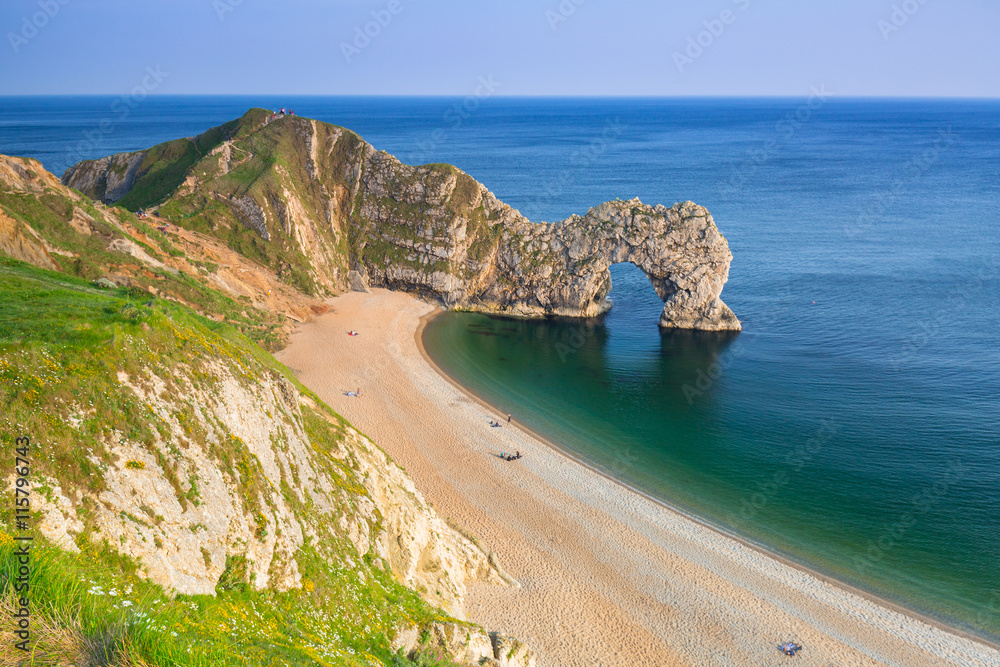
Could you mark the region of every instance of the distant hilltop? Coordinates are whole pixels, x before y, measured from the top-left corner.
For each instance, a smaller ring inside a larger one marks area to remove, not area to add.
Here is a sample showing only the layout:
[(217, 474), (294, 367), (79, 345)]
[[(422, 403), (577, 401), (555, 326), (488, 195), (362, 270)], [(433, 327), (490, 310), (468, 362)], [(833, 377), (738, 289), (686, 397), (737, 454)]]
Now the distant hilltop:
[(195, 137), (166, 142), (144, 151), (118, 154), (73, 165), (61, 181), (92, 198), (133, 210), (156, 208), (158, 215), (190, 230), (218, 238), (235, 251), (274, 270), (282, 281), (311, 297), (322, 297), (371, 285), (423, 294), (453, 308), (525, 317), (566, 316), (591, 318), (609, 309), (610, 264), (629, 261), (644, 271), (664, 304), (661, 327), (708, 330), (740, 330), (740, 322), (720, 298), (733, 255), (707, 210), (689, 201), (669, 207), (645, 205), (638, 200), (608, 202), (557, 223), (532, 223), (455, 166), (440, 164), (410, 166), (368, 144), (350, 130), (306, 118), (253, 108), (241, 117)]
[[(280, 348), (291, 325), (330, 309), (278, 279), (272, 269), (232, 250), (220, 238), (184, 229), (154, 214), (137, 216), (121, 207), (107, 206), (63, 185), (36, 160), (0, 155), (0, 398), (4, 425), (31, 458), (32, 498), (32, 587), (50, 592), (33, 612), (33, 627), (46, 629), (31, 640), (38, 664), (178, 664), (174, 656), (192, 656), (186, 664), (231, 664), (242, 646), (277, 657), (269, 664), (315, 664), (318, 636), (324, 656), (370, 654), (365, 664), (425, 664), (424, 655), (446, 656), (450, 663), (534, 667), (534, 652), (519, 640), (463, 622), (465, 594), (472, 583), (519, 586), (498, 564), (498, 555), (436, 513), (403, 471), (380, 449), (297, 381), (294, 374), (258, 346)], [(0, 524), (0, 546), (9, 557), (18, 529), (12, 515)], [(18, 664), (20, 651), (11, 642), (0, 648), (0, 664)], [(261, 239), (237, 223), (226, 242), (239, 246), (241, 235)], [(239, 618), (240, 632), (219, 632), (218, 620)], [(193, 608), (176, 594), (200, 597)], [(143, 623), (122, 623), (124, 612)], [(109, 176), (120, 163), (107, 160)]]

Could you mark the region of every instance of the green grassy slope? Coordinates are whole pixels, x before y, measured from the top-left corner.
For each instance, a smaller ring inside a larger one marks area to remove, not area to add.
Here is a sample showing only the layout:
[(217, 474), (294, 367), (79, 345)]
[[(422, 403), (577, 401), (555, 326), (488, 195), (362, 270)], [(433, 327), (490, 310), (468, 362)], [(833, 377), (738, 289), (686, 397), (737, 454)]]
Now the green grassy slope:
[[(349, 543), (306, 546), (296, 555), (303, 587), (286, 592), (254, 591), (247, 584), (246, 563), (231, 555), (217, 590), (218, 596), (168, 596), (162, 589), (138, 577), (138, 564), (116, 553), (88, 519), (102, 485), (100, 467), (112, 457), (103, 444), (113, 431), (151, 447), (161, 426), (154, 413), (118, 384), (117, 373), (138, 370), (169, 380), (173, 365), (198, 359), (217, 359), (251, 376), (272, 370), (293, 378), (277, 361), (232, 327), (205, 318), (180, 305), (155, 298), (139, 290), (101, 290), (81, 278), (39, 269), (2, 257), (0, 265), (0, 438), (5, 451), (13, 451), (15, 435), (29, 434), (35, 444), (30, 455), (33, 479), (57, 478), (64, 494), (80, 499), (76, 512), (86, 527), (74, 540), (82, 553), (70, 554), (37, 542), (32, 571), (33, 624), (36, 652), (31, 665), (82, 664), (105, 665), (408, 665), (412, 662), (390, 651), (389, 639), (398, 623), (423, 624), (444, 617), (367, 558), (355, 562), (336, 557), (351, 550)], [(13, 611), (16, 598), (11, 583), (15, 570), (11, 496), (0, 508), (4, 529), (0, 534), (0, 607), (6, 617)], [(314, 398), (316, 409), (303, 409), (308, 436), (318, 453), (336, 447), (343, 437), (343, 421)], [(213, 455), (230, 458), (236, 468), (243, 453), (239, 444), (231, 441)], [(356, 493), (364, 493), (350, 469), (341, 465), (337, 475)], [(0, 647), (0, 664), (16, 664), (11, 636)], [(80, 421), (73, 421), (73, 405), (93, 407)], [(448, 664), (429, 654), (417, 658), (419, 664)], [(42, 485), (34, 494), (52, 493)]]
[[(338, 234), (325, 219), (331, 194), (341, 188), (345, 194), (353, 183), (344, 166), (356, 158), (363, 144), (361, 138), (346, 129), (317, 122), (318, 144), (331, 147), (318, 155), (323, 178), (319, 182), (307, 172), (306, 165), (312, 156), (308, 136), (312, 131), (311, 122), (305, 118), (285, 117), (251, 131), (252, 120), (264, 110), (253, 109), (239, 119), (244, 130), (233, 135), (231, 147), (233, 167), (227, 171), (218, 154), (197, 160), (187, 171), (197, 184), (193, 191), (176, 191), (158, 208), (161, 215), (187, 228), (214, 236), (242, 255), (271, 268), (286, 282), (305, 294), (320, 295), (326, 291), (317, 285), (317, 272), (327, 276), (334, 267), (346, 274), (350, 259), (346, 238)], [(278, 210), (288, 206), (288, 195), (295, 197), (315, 225), (310, 231), (323, 246), (312, 257), (305, 254), (294, 231), (274, 219)], [(235, 199), (255, 202), (268, 212), (269, 239), (242, 223), (228, 202)], [(344, 201), (341, 210), (332, 212), (346, 221), (351, 203)], [(341, 132), (337, 142), (330, 142), (331, 133)], [(319, 268), (326, 262), (331, 266)]]
[(183, 183), (189, 168), (225, 140), (241, 136), (252, 131), (264, 122), (268, 112), (262, 109), (252, 109), (240, 118), (211, 129), (192, 139), (177, 139), (152, 147), (145, 155), (138, 171), (139, 175), (132, 189), (116, 205), (131, 211), (148, 208), (163, 201)]
[[(163, 260), (170, 256), (182, 255), (163, 234), (158, 233), (123, 209), (114, 207), (97, 209), (87, 198), (75, 203), (57, 191), (27, 192), (0, 188), (0, 207), (12, 218), (30, 227), (59, 252), (51, 255), (64, 273), (92, 280), (108, 275), (110, 267), (118, 274), (130, 276), (128, 283), (143, 290), (152, 288), (198, 306), (205, 312), (222, 317), (268, 349), (276, 349), (281, 341), (278, 329), (282, 319), (281, 315), (248, 307), (247, 300), (237, 300), (184, 273), (177, 273), (158, 268), (151, 268), (129, 255), (109, 250), (109, 244), (112, 240), (129, 238), (120, 228), (127, 224), (145, 232), (151, 243), (138, 245), (155, 260)], [(81, 234), (67, 222), (75, 211), (89, 216), (90, 234)], [(193, 262), (207, 275), (214, 267), (203, 263)]]

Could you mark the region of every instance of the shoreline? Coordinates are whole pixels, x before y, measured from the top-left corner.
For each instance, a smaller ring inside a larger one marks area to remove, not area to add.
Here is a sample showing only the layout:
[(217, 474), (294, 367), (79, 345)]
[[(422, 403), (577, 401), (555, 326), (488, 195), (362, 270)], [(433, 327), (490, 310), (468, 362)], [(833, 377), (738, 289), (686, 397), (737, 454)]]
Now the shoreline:
[[(601, 476), (631, 493), (636, 494), (687, 520), (691, 521), (728, 539), (734, 540), (746, 547), (815, 578), (824, 583), (835, 586), (847, 592), (864, 598), (882, 607), (960, 637), (978, 642), (990, 648), (1000, 651), (1000, 643), (952, 625), (829, 575), (788, 557), (770, 550), (764, 545), (757, 543), (669, 503), (609, 474), (546, 436), (519, 422), (512, 422), (512, 426), (563, 456)], [(457, 389), (486, 408), (499, 414), (507, 414), (472, 389), (460, 383), (441, 368), (426, 351), (422, 338), (427, 323), (449, 311), (435, 304), (435, 310), (422, 316), (414, 335), (417, 348), (427, 363), (444, 379)]]
[[(609, 665), (784, 665), (787, 658), (775, 648), (792, 639), (807, 648), (796, 657), (805, 666), (949, 665), (975, 667), (1000, 664), (1000, 652), (975, 637), (963, 636), (947, 626), (846, 587), (673, 508), (599, 471), (518, 422), (517, 428), (489, 429), (499, 411), (440, 371), (426, 355), (419, 335), (438, 309), (412, 295), (376, 289), (369, 293), (349, 293), (327, 301), (333, 311), (297, 328), (286, 349), (276, 355), (309, 388), (360, 431), (367, 434), (401, 466), (438, 513), (481, 541), (522, 586), (514, 589), (467, 579), (464, 607), (467, 620), (525, 641), (546, 667)], [(519, 449), (526, 457), (515, 464), (501, 461), (496, 452)], [(344, 395), (357, 386), (365, 388), (363, 400)], [(361, 337), (345, 336), (353, 328)]]

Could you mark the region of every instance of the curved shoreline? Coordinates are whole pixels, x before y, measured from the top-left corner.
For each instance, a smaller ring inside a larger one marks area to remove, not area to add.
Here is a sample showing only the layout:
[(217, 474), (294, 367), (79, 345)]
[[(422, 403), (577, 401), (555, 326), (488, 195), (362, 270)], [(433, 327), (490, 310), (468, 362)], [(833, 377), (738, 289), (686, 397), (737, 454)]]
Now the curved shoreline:
[[(505, 569), (522, 584), (517, 590), (467, 578), (463, 606), (467, 620), (526, 641), (546, 667), (641, 666), (726, 664), (778, 667), (788, 660), (775, 647), (793, 638), (808, 649), (799, 656), (803, 667), (866, 667), (950, 665), (957, 667), (1000, 665), (1000, 652), (990, 646), (889, 608), (766, 554), (763, 550), (692, 519), (586, 465), (518, 423), (518, 428), (490, 429), (488, 423), (499, 413), (446, 377), (421, 352), (416, 332), (436, 307), (409, 294), (373, 289), (371, 293), (347, 293), (328, 302), (334, 310), (296, 328), (287, 347), (276, 355), (313, 392), (387, 452), (405, 471), (439, 515), (454, 522), (497, 554)], [(522, 462), (504, 463), (497, 454), (518, 449), (526, 456)], [(364, 399), (347, 397), (345, 390), (364, 387)], [(345, 336), (350, 329), (360, 331), (361, 337)]]
[[(687, 512), (624, 481), (613, 476), (544, 435), (520, 422), (513, 422), (511, 425), (559, 454), (588, 469), (615, 484), (650, 501), (667, 510), (772, 559), (849, 593), (859, 596), (879, 606), (932, 626), (954, 635), (976, 642), (1000, 651), (1000, 642), (950, 625), (945, 622), (850, 584), (795, 560), (769, 550), (766, 546), (752, 541), (694, 514)], [(484, 407), (501, 415), (506, 413), (473, 389), (462, 384), (442, 369), (427, 352), (423, 342), (423, 336), (427, 323), (449, 311), (435, 304), (435, 310), (421, 316), (414, 337), (417, 348), (424, 359), (440, 376), (455, 388)]]

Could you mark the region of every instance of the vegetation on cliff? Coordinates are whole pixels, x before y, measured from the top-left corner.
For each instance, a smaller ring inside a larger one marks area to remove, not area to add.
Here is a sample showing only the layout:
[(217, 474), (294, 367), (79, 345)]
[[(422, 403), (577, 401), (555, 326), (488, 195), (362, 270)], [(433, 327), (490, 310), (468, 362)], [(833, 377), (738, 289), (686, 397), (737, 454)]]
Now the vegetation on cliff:
[[(150, 149), (137, 167), (132, 154), (81, 163), (67, 172), (63, 182), (88, 192), (94, 183), (115, 182), (120, 205), (133, 206), (140, 200), (181, 225), (216, 237), (243, 255), (273, 269), (281, 279), (307, 295), (324, 296), (347, 289), (349, 269), (365, 275), (372, 284), (424, 294), (452, 307), (530, 317), (559, 316), (592, 317), (605, 311), (611, 263), (632, 262), (645, 271), (665, 305), (660, 322), (663, 327), (738, 331), (741, 323), (720, 298), (733, 256), (707, 210), (688, 202), (669, 207), (644, 205), (637, 200), (608, 202), (557, 223), (531, 223), (463, 171), (446, 164), (407, 165), (368, 144), (350, 130), (300, 117), (273, 116), (253, 109), (242, 118), (203, 136), (228, 137), (192, 163), (193, 148), (178, 157), (169, 143)], [(111, 167), (126, 163), (134, 166), (136, 178), (129, 191)], [(161, 186), (168, 181), (178, 185), (168, 194)], [(169, 172), (176, 175), (166, 180), (156, 175)], [(175, 176), (184, 170), (183, 183)]]
[[(260, 346), (278, 346), (288, 323), (322, 312), (325, 306), (282, 282), (274, 273), (206, 235), (178, 228), (163, 218), (139, 219), (121, 208), (108, 208), (64, 187), (34, 161), (0, 156), (0, 440), (10, 452), (16, 436), (29, 436), (35, 551), (32, 570), (33, 664), (210, 665), (369, 665), (448, 664), (495, 659), (494, 640), (480, 628), (459, 621), (466, 581), (503, 582), (484, 551), (437, 516), (403, 472), (381, 450), (321, 402)], [(14, 606), (13, 497), (0, 509), (0, 609)], [(19, 661), (11, 636), (5, 636), (0, 663)]]
[[(318, 540), (295, 553), (302, 585), (285, 591), (253, 589), (244, 555), (228, 555), (216, 588), (218, 595), (172, 596), (140, 573), (143, 564), (123, 555), (94, 518), (106, 486), (104, 473), (110, 465), (136, 469), (149, 465), (139, 460), (119, 461), (110, 443), (122, 438), (150, 450), (168, 474), (173, 464), (154, 444), (162, 420), (116, 380), (119, 373), (150, 375), (169, 380), (172, 366), (208, 356), (224, 360), (249, 378), (272, 369), (288, 374), (278, 363), (231, 327), (205, 319), (180, 306), (131, 289), (103, 290), (77, 278), (38, 269), (10, 259), (0, 259), (3, 288), (0, 292), (0, 407), (0, 442), (12, 452), (14, 435), (30, 433), (32, 473), (39, 498), (61, 495), (72, 500), (72, 511), (82, 528), (73, 537), (76, 555), (48, 545), (41, 535), (35, 552), (32, 584), (37, 642), (35, 664), (263, 665), (324, 664), (410, 664), (391, 649), (391, 639), (399, 625), (421, 625), (449, 619), (399, 583), (375, 555), (351, 559), (348, 540)], [(344, 423), (320, 403), (309, 420), (311, 445), (324, 452), (343, 447)], [(233, 486), (247, 497), (255, 492), (252, 476), (240, 476), (240, 461), (254, 457), (237, 439), (227, 441), (216, 455), (233, 462)], [(7, 531), (0, 533), (0, 567), (5, 574), (15, 572), (10, 509), (5, 509)], [(363, 495), (364, 489), (350, 465), (340, 465), (336, 475), (344, 487)], [(149, 508), (125, 519), (154, 529), (164, 519)], [(178, 500), (201, 503), (196, 485), (177, 479)], [(13, 596), (10, 583), (3, 584), (0, 605), (10, 610)], [(139, 498), (135, 504), (147, 507), (151, 500)], [(3, 651), (12, 651), (12, 642), (5, 641)]]

